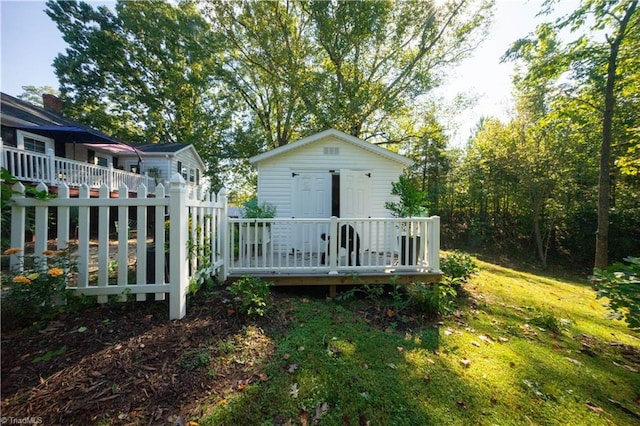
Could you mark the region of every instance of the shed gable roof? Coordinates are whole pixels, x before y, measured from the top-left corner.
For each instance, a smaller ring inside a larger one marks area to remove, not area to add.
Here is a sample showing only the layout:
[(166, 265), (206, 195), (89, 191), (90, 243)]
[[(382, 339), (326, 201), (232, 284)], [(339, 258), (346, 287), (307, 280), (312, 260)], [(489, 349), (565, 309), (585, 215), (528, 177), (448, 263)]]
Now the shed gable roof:
[(334, 137), (340, 140), (351, 144), (357, 147), (381, 156), (387, 159), (400, 163), (404, 166), (410, 166), (413, 162), (413, 160), (396, 153), (367, 142), (363, 140), (334, 129), (329, 129), (309, 136), (291, 143), (249, 158), (249, 163), (254, 164), (269, 159), (331, 137)]

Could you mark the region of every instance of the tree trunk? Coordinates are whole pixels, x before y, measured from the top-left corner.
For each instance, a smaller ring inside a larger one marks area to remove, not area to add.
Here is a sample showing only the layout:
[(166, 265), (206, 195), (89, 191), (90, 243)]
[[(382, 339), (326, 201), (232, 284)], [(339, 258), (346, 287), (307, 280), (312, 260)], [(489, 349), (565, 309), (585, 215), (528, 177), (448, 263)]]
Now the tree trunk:
[(594, 267), (599, 268), (605, 268), (608, 264), (608, 239), (609, 217), (610, 172), (612, 132), (615, 102), (615, 90), (617, 59), (620, 45), (625, 35), (626, 27), (637, 6), (637, 0), (630, 3), (620, 24), (617, 36), (610, 44), (610, 54), (608, 59), (607, 76), (605, 91), (605, 107), (603, 117), (603, 125), (602, 142), (600, 152), (600, 165), (598, 189), (598, 211), (595, 258)]

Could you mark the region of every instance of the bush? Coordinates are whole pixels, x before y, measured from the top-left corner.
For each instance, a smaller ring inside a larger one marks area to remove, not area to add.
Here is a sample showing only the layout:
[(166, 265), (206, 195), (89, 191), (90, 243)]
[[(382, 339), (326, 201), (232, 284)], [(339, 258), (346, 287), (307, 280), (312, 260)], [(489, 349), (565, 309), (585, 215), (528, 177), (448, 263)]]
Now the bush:
[(226, 289), (235, 296), (234, 301), (240, 304), (238, 308), (240, 312), (249, 316), (264, 316), (267, 310), (267, 303), (269, 298), (270, 292), (269, 288), (272, 284), (255, 277), (244, 276)]
[(611, 318), (622, 319), (627, 322), (628, 326), (633, 329), (640, 329), (640, 258), (634, 257), (628, 257), (623, 260), (629, 264), (616, 263), (604, 269), (594, 269), (594, 275), (590, 277), (597, 291), (596, 299), (607, 298), (609, 301), (607, 306), (613, 311), (610, 316)]
[(474, 259), (469, 255), (459, 251), (455, 251), (441, 259), (440, 266), (442, 271), (445, 276), (454, 279), (459, 279), (461, 284), (462, 283), (466, 282), (473, 274), (478, 272), (478, 267)]
[[(17, 324), (26, 324), (35, 321), (48, 320), (64, 309), (64, 305), (71, 296), (71, 292), (67, 291), (67, 287), (74, 278), (77, 267), (76, 259), (71, 256), (69, 249), (58, 251), (46, 250), (42, 253), (45, 257), (24, 256), (21, 260), (23, 267), (22, 271), (14, 270), (2, 275), (2, 287), (6, 291), (2, 301), (3, 313), (6, 318), (10, 318)], [(19, 249), (10, 248), (4, 251), (4, 255), (18, 254)]]
[(416, 282), (412, 283), (407, 286), (407, 293), (414, 304), (419, 311), (432, 315), (438, 315), (452, 310), (453, 302), (457, 295), (456, 287), (459, 286), (459, 279), (446, 277), (440, 283), (430, 283)]

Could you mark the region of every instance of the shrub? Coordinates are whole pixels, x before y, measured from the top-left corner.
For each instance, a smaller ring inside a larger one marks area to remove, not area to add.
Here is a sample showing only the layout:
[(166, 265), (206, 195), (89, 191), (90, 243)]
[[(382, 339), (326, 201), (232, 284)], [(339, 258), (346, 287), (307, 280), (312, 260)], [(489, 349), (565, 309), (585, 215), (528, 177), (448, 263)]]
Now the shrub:
[(623, 260), (629, 264), (616, 263), (604, 269), (594, 268), (594, 275), (590, 277), (597, 291), (596, 299), (604, 298), (608, 299), (608, 307), (613, 311), (610, 316), (611, 318), (622, 319), (627, 322), (628, 326), (633, 329), (640, 329), (640, 258), (634, 257), (628, 257)]
[(440, 266), (444, 275), (453, 279), (459, 279), (461, 284), (462, 283), (466, 282), (473, 274), (478, 272), (478, 267), (474, 259), (470, 255), (458, 251), (454, 251), (442, 259), (441, 258)]
[(433, 283), (413, 282), (407, 286), (407, 291), (411, 300), (412, 300), (418, 310), (431, 315), (436, 315), (451, 311), (453, 302), (457, 295), (456, 287), (460, 285), (458, 278), (444, 277), (442, 281), (438, 283)]
[(238, 308), (240, 312), (249, 316), (263, 316), (267, 310), (267, 303), (269, 298), (270, 292), (269, 288), (272, 284), (255, 277), (244, 276), (226, 289), (235, 296), (234, 301), (240, 304)]
[[(14, 270), (2, 275), (2, 285), (6, 292), (2, 302), (4, 314), (18, 324), (50, 319), (56, 314), (64, 309), (65, 302), (71, 297), (71, 293), (65, 289), (74, 278), (77, 267), (76, 259), (72, 257), (69, 249), (58, 251), (46, 250), (42, 253), (45, 257), (24, 256), (21, 260), (23, 271)], [(4, 256), (19, 253), (19, 249), (10, 248), (4, 251)]]

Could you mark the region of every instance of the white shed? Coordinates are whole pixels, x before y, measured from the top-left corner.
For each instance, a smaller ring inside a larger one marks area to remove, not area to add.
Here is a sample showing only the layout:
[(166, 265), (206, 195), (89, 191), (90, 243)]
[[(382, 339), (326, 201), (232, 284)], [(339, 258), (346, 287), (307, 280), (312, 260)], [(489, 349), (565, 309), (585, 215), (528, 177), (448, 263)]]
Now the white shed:
[(277, 217), (294, 218), (327, 218), (333, 216), (344, 218), (390, 217), (390, 213), (384, 206), (386, 201), (396, 201), (396, 197), (391, 194), (392, 182), (397, 181), (404, 169), (412, 164), (412, 160), (393, 152), (334, 129), (329, 129), (259, 155), (250, 158), (249, 161), (257, 168), (258, 178), (257, 194), (260, 203), (266, 202), (275, 205), (277, 209)]

